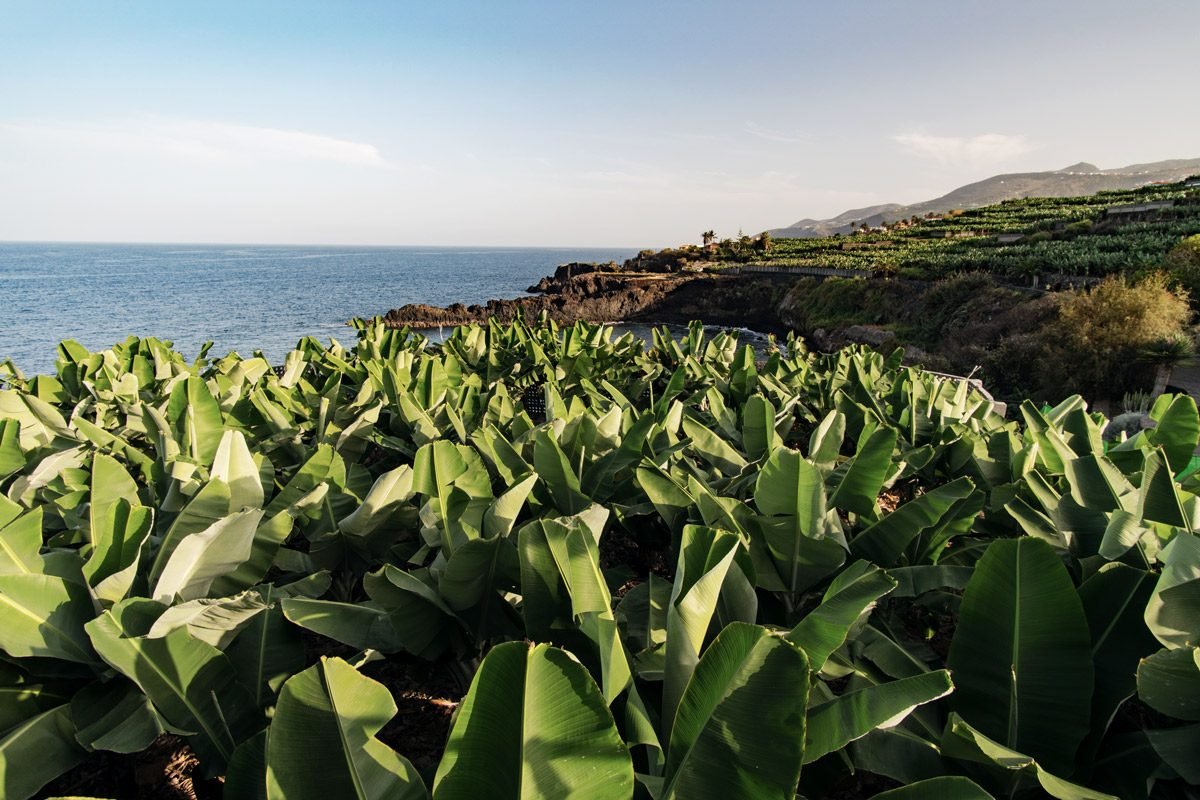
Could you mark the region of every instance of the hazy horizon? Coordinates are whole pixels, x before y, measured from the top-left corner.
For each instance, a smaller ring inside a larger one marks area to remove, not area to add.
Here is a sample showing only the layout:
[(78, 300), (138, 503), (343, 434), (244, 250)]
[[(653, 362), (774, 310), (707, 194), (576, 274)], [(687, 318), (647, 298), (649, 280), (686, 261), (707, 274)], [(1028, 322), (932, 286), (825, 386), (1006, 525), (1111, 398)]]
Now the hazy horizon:
[(384, 249), (435, 249), (458, 250), (477, 248), (497, 250), (546, 250), (557, 251), (590, 250), (643, 249), (643, 245), (619, 244), (540, 245), (536, 244), (495, 244), (471, 242), (456, 244), (432, 243), (374, 243), (352, 242), (287, 242), (147, 240), (137, 241), (133, 240), (11, 239), (0, 239), (0, 245), (81, 245), (170, 246), (222, 247), (242, 247), (349, 248)]
[(1162, 0), (1132, 9), (1119, 2), (950, 3), (941, 0), (912, 8), (884, 2), (834, 3), (615, 3), (594, 7), (546, 3), (410, 5), (381, 2), (98, 6), (84, 2), (6, 4), (6, 38), (0, 65), (0, 241), (435, 247), (564, 247), (663, 246), (696, 240), (703, 229), (730, 237), (881, 203), (920, 202), (997, 173), (1047, 171), (1085, 160), (1104, 169), (1171, 158), (1200, 158), (1200, 108), (1189, 102), (1185, 76), (1200, 73), (1200, 52), (1192, 41), (1200, 23), (1200, 3)]

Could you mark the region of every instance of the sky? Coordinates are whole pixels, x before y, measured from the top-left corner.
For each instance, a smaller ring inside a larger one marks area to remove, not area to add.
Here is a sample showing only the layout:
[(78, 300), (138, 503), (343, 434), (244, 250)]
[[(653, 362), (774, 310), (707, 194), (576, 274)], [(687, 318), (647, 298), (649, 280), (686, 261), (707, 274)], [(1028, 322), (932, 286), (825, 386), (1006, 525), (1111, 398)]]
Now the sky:
[(1195, 81), (1200, 72), (1200, 3), (1195, 0), (1089, 0), (712, 2), (450, 2), (288, 2), (0, 0), (0, 240), (425, 245), (667, 246), (695, 240), (710, 227), (722, 236), (750, 233), (882, 202), (918, 202), (995, 173), (1056, 169), (1084, 160), (1106, 168), (1165, 158), (1200, 158), (1200, 108)]

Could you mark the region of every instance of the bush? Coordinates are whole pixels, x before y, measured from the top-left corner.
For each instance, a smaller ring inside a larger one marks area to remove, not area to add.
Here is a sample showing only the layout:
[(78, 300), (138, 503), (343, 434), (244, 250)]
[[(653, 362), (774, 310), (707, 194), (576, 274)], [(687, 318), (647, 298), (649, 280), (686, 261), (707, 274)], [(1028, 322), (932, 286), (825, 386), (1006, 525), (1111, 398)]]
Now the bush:
[(1171, 250), (1165, 258), (1164, 267), (1168, 270), (1173, 281), (1189, 293), (1194, 302), (1200, 302), (1200, 233), (1185, 238)]
[(807, 278), (794, 282), (779, 310), (788, 326), (809, 333), (819, 328), (828, 328), (859, 324), (884, 324), (896, 321), (903, 306), (916, 291), (906, 285), (885, 281), (857, 278), (831, 278), (823, 280)]
[(1187, 292), (1171, 286), (1171, 278), (1159, 271), (1132, 285), (1123, 277), (1108, 278), (1087, 291), (1068, 293), (1060, 304), (1056, 359), (1060, 365), (1069, 365), (1075, 389), (1091, 397), (1117, 397), (1145, 382), (1148, 369), (1142, 353), (1156, 342), (1184, 337), (1191, 313)]

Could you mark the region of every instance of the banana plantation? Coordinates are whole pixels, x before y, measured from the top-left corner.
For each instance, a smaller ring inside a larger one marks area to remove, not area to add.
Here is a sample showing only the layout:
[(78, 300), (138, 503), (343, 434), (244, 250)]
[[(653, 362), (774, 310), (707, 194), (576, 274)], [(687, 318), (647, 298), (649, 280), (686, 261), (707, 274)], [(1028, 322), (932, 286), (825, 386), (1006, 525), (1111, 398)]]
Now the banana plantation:
[[(651, 344), (600, 325), (516, 324), (461, 327), (439, 344), (413, 332), (360, 323), (353, 346), (303, 339), (277, 369), (260, 355), (185, 358), (164, 341), (133, 338), (100, 353), (64, 341), (54, 375), (27, 376), (0, 366), (0, 797), (12, 800), (63, 795), (124, 796), (83, 779), (101, 765), (130, 763), (169, 740), (195, 759), (197, 780), (226, 798), (721, 800), (788, 798), (1192, 798), (1200, 780), (1200, 475), (1178, 478), (1198, 445), (1200, 420), (1191, 398), (1160, 396), (1151, 413), (1155, 426), (1114, 442), (1101, 436), (1107, 421), (1075, 397), (1050, 410), (1027, 403), (1006, 418), (970, 383), (929, 375), (869, 349), (813, 354), (798, 339), (764, 354), (696, 326), (678, 340), (662, 330)], [(436, 688), (443, 727), (420, 731), (400, 708), (435, 692), (412, 688), (414, 674)]]

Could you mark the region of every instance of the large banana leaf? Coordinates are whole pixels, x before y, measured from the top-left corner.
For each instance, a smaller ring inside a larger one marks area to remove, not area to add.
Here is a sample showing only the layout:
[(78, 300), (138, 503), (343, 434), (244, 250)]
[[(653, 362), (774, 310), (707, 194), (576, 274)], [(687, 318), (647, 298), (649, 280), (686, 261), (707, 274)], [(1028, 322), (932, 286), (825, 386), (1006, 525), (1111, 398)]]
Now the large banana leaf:
[(865, 562), (858, 561), (837, 576), (826, 591), (819, 606), (811, 611), (792, 630), (786, 637), (806, 651), (814, 671), (820, 672), (828, 659), (846, 640), (853, 626), (871, 610), (879, 599), (896, 588), (897, 582), (881, 570)]
[(499, 645), (485, 657), (460, 708), (435, 777), (433, 796), (437, 800), (475, 800), (482, 797), (518, 800), (555, 800), (573, 798), (592, 800), (628, 800), (633, 794), (634, 780), (631, 759), (596, 684), (584, 668), (563, 651), (553, 647), (516, 642)]
[(714, 432), (690, 417), (684, 417), (682, 423), (684, 433), (690, 440), (698, 455), (726, 476), (736, 475), (748, 465), (745, 458), (727, 442)]
[(377, 739), (376, 735), (398, 710), (386, 687), (358, 673), (351, 665), (338, 658), (322, 658), (319, 663), (287, 680), (281, 689), (275, 715), (269, 730), (266, 751), (266, 795), (273, 800), (331, 800), (335, 798), (362, 800), (415, 800), (429, 796), (424, 785), (410, 762)]
[(810, 763), (878, 729), (884, 729), (896, 726), (917, 707), (948, 695), (954, 688), (948, 672), (940, 670), (852, 691), (811, 707), (808, 712), (804, 763)]
[(413, 465), (412, 490), (427, 497), (427, 525), (435, 529), (443, 549), (448, 555), (459, 545), (479, 536), (479, 531), (472, 531), (462, 524), (461, 518), (471, 499), (491, 501), (491, 489), (487, 471), (474, 449), (444, 440), (440, 440), (423, 446), (417, 452)]
[(387, 653), (398, 652), (403, 647), (387, 611), (375, 604), (350, 603), (301, 597), (282, 599), (281, 604), (282, 613), (292, 623), (313, 632), (358, 649), (372, 649)]
[(222, 437), (223, 422), (220, 408), (204, 381), (198, 377), (190, 377), (176, 385), (170, 396), (167, 417), (172, 426), (177, 441), (183, 453), (194, 462), (207, 466), (212, 464)]
[(1195, 400), (1186, 394), (1172, 396), (1164, 394), (1158, 397), (1151, 411), (1151, 416), (1158, 424), (1146, 433), (1148, 439), (1163, 449), (1172, 474), (1178, 474), (1186, 468), (1195, 451), (1200, 435), (1200, 418)]
[(189, 536), (202, 532), (230, 515), (231, 497), (228, 485), (224, 481), (217, 479), (204, 484), (181, 510), (165, 533), (158, 533), (161, 538), (149, 574), (150, 582), (156, 582), (179, 544)]
[(161, 638), (177, 628), (185, 628), (190, 636), (223, 651), (250, 622), (268, 609), (257, 592), (247, 591), (236, 596), (224, 598), (196, 600), (180, 603), (170, 607), (157, 618), (146, 635), (151, 638)]
[(574, 514), (583, 511), (590, 504), (590, 500), (580, 492), (580, 480), (559, 443), (549, 430), (539, 430), (534, 439), (534, 465), (536, 472), (545, 484), (556, 507), (565, 514)]
[[(595, 535), (579, 515), (558, 520), (547, 519), (525, 526), (520, 533), (523, 608), (527, 631), (532, 637), (549, 636), (554, 626), (575, 624), (594, 645), (601, 662), (599, 681), (606, 702), (611, 704), (629, 683), (631, 672), (624, 648), (618, 636), (611, 595), (599, 566), (599, 556)], [(601, 521), (596, 529), (604, 528)]]
[(14, 657), (44, 657), (84, 663), (96, 663), (96, 658), (83, 626), (96, 615), (96, 609), (86, 584), (51, 575), (31, 574), (0, 574), (0, 609), (3, 619), (0, 629), (0, 649)]
[(402, 503), (408, 500), (413, 495), (413, 472), (411, 467), (404, 465), (379, 476), (360, 506), (352, 513), (339, 522), (339, 528), (345, 533), (355, 536), (366, 536), (388, 521), (391, 512)]
[(1120, 705), (1136, 691), (1135, 674), (1139, 660), (1155, 651), (1158, 645), (1144, 622), (1144, 610), (1153, 590), (1154, 582), (1152, 573), (1117, 563), (1106, 565), (1079, 587), (1079, 594), (1091, 631), (1095, 686), (1092, 703), (1090, 741), (1098, 745)]
[(47, 783), (82, 761), (87, 754), (75, 739), (75, 727), (71, 720), (69, 705), (62, 705), (32, 717), (3, 734), (0, 740), (0, 795), (9, 800), (24, 800), (34, 795)]
[(304, 666), (304, 649), (299, 629), (287, 622), (278, 602), (274, 602), (275, 588), (269, 585), (262, 589), (260, 595), (267, 610), (252, 617), (226, 651), (242, 683), (253, 695), (255, 706), (260, 707), (277, 694), (285, 680)]
[(899, 433), (893, 428), (881, 427), (871, 433), (847, 467), (830, 499), (830, 505), (861, 515), (872, 517), (876, 514), (877, 497), (886, 480), (896, 468), (892, 461), (892, 455)]
[(76, 727), (75, 739), (88, 750), (104, 750), (122, 753), (134, 753), (146, 748), (160, 735), (167, 731), (164, 722), (138, 687), (126, 679), (120, 677), (109, 681), (93, 683), (76, 693), (70, 705), (72, 721)]
[(681, 549), (667, 614), (667, 634), (665, 651), (662, 724), (664, 734), (670, 732), (679, 702), (698, 662), (706, 634), (716, 612), (722, 588), (740, 547), (739, 538), (733, 534), (705, 527), (688, 525), (684, 529)]
[(539, 479), (538, 474), (534, 473), (515, 483), (491, 504), (484, 516), (484, 535), (490, 538), (494, 537), (507, 536), (511, 531), (530, 493)]
[(0, 479), (5, 479), (25, 466), (25, 456), (20, 444), (20, 422), (15, 419), (0, 419)]
[(935, 562), (942, 546), (949, 537), (966, 530), (982, 506), (983, 497), (975, 493), (973, 482), (967, 477), (960, 477), (910, 501), (861, 532), (850, 542), (850, 549), (855, 555), (885, 567), (898, 565), (907, 549), (915, 557), (910, 563)]
[(758, 519), (766, 547), (778, 573), (783, 590), (792, 593), (802, 591), (828, 575), (844, 562), (846, 554), (845, 543), (829, 517), (823, 477), (820, 471), (797, 452), (782, 447), (769, 457), (760, 472), (754, 486), (754, 501), (761, 515)]
[(503, 593), (516, 590), (520, 582), (520, 567), (517, 544), (509, 536), (497, 536), (492, 538), (472, 540), (457, 548), (438, 577), (438, 591), (444, 604), (467, 620), (478, 641), (486, 640), (512, 627), (508, 605)]
[(1200, 762), (1196, 758), (1196, 753), (1200, 751), (1200, 724), (1188, 725), (1147, 731), (1146, 736), (1158, 755), (1188, 783), (1194, 786), (1200, 785)]
[(91, 541), (94, 547), (100, 540), (100, 533), (97, 529), (97, 521), (103, 518), (110, 506), (119, 501), (124, 501), (131, 505), (138, 505), (137, 485), (122, 465), (111, 456), (98, 452), (93, 455), (89, 502), (89, 522)]
[(159, 574), (152, 593), (153, 597), (161, 602), (169, 602), (177, 597), (185, 601), (206, 597), (216, 580), (233, 572), (250, 558), (256, 533), (264, 512), (260, 509), (244, 509), (218, 520), (203, 530), (190, 534), (179, 541)]
[(1149, 706), (1160, 712), (1176, 719), (1200, 722), (1200, 648), (1182, 648), (1171, 650), (1162, 650), (1141, 661), (1137, 668), (1136, 680), (1138, 696)]
[(138, 685), (165, 721), (175, 728), (195, 733), (191, 740), (194, 748), (209, 769), (219, 769), (227, 762), (239, 742), (254, 732), (261, 722), (256, 708), (239, 683), (231, 664), (221, 651), (189, 635), (186, 627), (177, 628), (161, 638), (150, 638), (145, 635), (162, 608), (144, 600), (128, 600), (105, 612), (87, 625), (87, 632), (96, 650), (109, 665)]
[(1004, 746), (992, 740), (964, 721), (955, 714), (951, 714), (942, 742), (943, 753), (947, 756), (992, 767), (997, 775), (1001, 776), (1000, 783), (1010, 787), (1006, 794), (1017, 795), (1012, 785), (1013, 780), (1022, 780), (1027, 784), (1034, 781), (1044, 793), (1058, 800), (1118, 800), (1114, 796), (1073, 783), (1048, 770), (1032, 757)]
[(874, 800), (994, 800), (993, 796), (969, 779), (961, 776), (943, 776), (919, 781), (899, 788), (890, 790), (874, 795)]
[(0, 574), (40, 574), (43, 570), (43, 562), (40, 555), (44, 514), (40, 506), (22, 514), (20, 506), (0, 496)]
[(742, 410), (743, 447), (749, 458), (756, 460), (766, 457), (779, 446), (779, 437), (776, 431), (776, 409), (770, 401), (761, 395), (756, 394), (748, 398)]
[(398, 569), (391, 565), (385, 565), (380, 571), (363, 576), (364, 587), (375, 604), (386, 612), (397, 640), (409, 652), (428, 658), (433, 658), (439, 655), (455, 637), (460, 622), (438, 592), (411, 574)]
[(26, 674), (14, 666), (0, 663), (0, 732), (10, 729), (19, 723), (41, 712), (57, 706), (70, 699), (70, 689), (65, 686), (56, 686), (53, 680), (40, 680)]
[(1180, 527), (1190, 527), (1187, 517), (1183, 508), (1183, 501), (1178, 486), (1161, 450), (1156, 450), (1146, 457), (1139, 489), (1137, 510), (1144, 519)]
[(1145, 608), (1145, 622), (1154, 635), (1165, 647), (1185, 647), (1200, 644), (1200, 535), (1177, 535), (1164, 547), (1159, 556), (1163, 567), (1151, 597)]
[(258, 509), (263, 506), (265, 497), (259, 470), (243, 433), (239, 431), (226, 431), (222, 436), (215, 452), (210, 477), (223, 481), (230, 489), (230, 510), (239, 511), (248, 508)]
[(83, 573), (101, 601), (111, 604), (125, 598), (130, 592), (137, 577), (142, 556), (153, 527), (153, 513), (151, 509), (130, 504), (126, 499), (122, 498), (107, 505), (104, 512), (98, 515), (93, 508), (92, 521), (93, 548), (83, 567)]
[(637, 482), (660, 516), (673, 531), (678, 531), (687, 519), (690, 510), (695, 504), (694, 500), (671, 474), (654, 464), (647, 462), (637, 468), (635, 474)]
[(967, 722), (987, 736), (1033, 758), (1058, 774), (1070, 774), (1076, 749), (1089, 728), (1092, 691), (1094, 683), (1090, 633), (1079, 597), (1064, 566), (1048, 543), (1027, 537), (993, 542), (979, 562), (963, 598), (947, 663), (957, 687), (952, 704)]
[(671, 733), (661, 800), (698, 800), (734, 798), (794, 798), (800, 774), (805, 742), (805, 713), (809, 690), (809, 662), (800, 648), (754, 624), (734, 623), (726, 627), (710, 645), (694, 671), (681, 700)]

